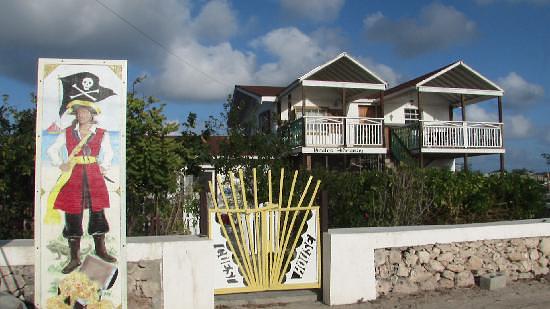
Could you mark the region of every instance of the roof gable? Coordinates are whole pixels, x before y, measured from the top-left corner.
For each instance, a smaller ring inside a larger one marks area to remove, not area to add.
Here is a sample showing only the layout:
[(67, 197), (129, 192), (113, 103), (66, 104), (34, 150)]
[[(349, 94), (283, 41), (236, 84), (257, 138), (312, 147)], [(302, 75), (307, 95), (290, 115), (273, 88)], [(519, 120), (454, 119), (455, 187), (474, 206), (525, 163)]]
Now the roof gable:
[(385, 91), (384, 95), (387, 96), (408, 89), (417, 89), (421, 92), (437, 92), (460, 94), (468, 94), (476, 97), (480, 95), (498, 96), (502, 96), (503, 90), (497, 85), (467, 65), (462, 61), (457, 61), (450, 64), (396, 86)]
[(494, 83), (462, 62), (461, 60), (455, 63), (421, 81), (417, 86), (424, 86), (448, 88), (476, 89), (481, 90), (502, 91), (502, 89)]
[(345, 82), (358, 83), (379, 84), (386, 85), (387, 83), (375, 74), (362, 65), (346, 53), (344, 52), (333, 59), (319, 66), (305, 74), (298, 79), (300, 81), (309, 80), (328, 81)]

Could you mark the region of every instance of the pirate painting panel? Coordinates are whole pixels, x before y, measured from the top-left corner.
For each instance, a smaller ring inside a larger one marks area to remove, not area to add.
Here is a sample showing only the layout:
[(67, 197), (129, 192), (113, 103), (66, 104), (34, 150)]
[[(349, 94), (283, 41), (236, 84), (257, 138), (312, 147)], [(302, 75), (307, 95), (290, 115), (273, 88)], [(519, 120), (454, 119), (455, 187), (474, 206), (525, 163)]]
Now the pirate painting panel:
[(48, 308), (99, 307), (104, 308), (125, 306), (125, 264), (123, 247), (125, 242), (124, 165), (125, 159), (123, 133), (125, 126), (126, 74), (126, 61), (99, 61), (39, 59), (39, 72), (37, 128), (37, 168), (36, 225), (35, 238), (39, 241), (36, 274), (36, 299), (40, 307)]

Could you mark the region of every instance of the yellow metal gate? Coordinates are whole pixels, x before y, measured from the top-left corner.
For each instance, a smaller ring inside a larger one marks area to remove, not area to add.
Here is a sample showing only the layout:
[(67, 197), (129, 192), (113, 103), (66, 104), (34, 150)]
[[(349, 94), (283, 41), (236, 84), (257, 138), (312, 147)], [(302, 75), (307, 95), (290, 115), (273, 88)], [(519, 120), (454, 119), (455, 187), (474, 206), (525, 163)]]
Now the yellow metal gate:
[(253, 169), (252, 189), (246, 187), (242, 170), (239, 170), (238, 178), (231, 172), (224, 181), (219, 175), (217, 180), (219, 195), (215, 194), (214, 185), (210, 182), (210, 188), (213, 204), (209, 211), (209, 236), (213, 241), (213, 247), (216, 257), (215, 293), (220, 294), (272, 290), (315, 288), (320, 288), (320, 242), (319, 207), (313, 205), (320, 183), (319, 180), (311, 190), (312, 177), (310, 176), (302, 192), (294, 196), (298, 172), (294, 173), (288, 196), (284, 196), (284, 168), (281, 172), (278, 185), (277, 202), (273, 198), (271, 171), (268, 171), (268, 201), (259, 204), (256, 169)]

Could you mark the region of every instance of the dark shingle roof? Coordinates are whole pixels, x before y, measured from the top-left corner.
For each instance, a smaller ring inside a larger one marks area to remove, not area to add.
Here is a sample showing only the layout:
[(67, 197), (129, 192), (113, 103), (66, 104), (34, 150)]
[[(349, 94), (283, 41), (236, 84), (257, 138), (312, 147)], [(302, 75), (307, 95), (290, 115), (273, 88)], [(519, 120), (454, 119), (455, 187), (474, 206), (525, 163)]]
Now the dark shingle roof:
[(236, 88), (239, 88), (256, 95), (261, 96), (276, 96), (282, 92), (285, 88), (285, 87), (263, 86), (241, 85), (237, 85)]

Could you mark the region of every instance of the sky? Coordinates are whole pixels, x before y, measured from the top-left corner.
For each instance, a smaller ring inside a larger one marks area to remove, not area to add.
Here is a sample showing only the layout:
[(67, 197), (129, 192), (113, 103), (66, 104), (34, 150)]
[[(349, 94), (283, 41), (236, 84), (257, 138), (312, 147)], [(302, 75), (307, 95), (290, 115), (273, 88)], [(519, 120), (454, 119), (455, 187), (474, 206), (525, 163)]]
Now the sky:
[[(550, 151), (550, 0), (463, 0), (459, 1), (335, 0), (265, 0), (261, 1), (197, 0), (47, 0), (0, 0), (0, 94), (9, 94), (11, 103), (21, 108), (30, 107), (29, 93), (36, 92), (37, 58), (127, 59), (129, 92), (136, 77), (147, 75), (143, 82), (134, 85), (136, 95), (155, 96), (165, 103), (168, 120), (184, 122), (189, 112), (195, 112), (203, 123), (210, 115), (218, 116), (226, 99), (236, 84), (286, 86), (298, 77), (342, 52), (346, 52), (387, 81), (391, 87), (460, 59), (503, 88), (504, 128), (507, 169), (525, 168), (543, 172), (549, 168), (539, 154)], [(468, 120), (497, 121), (496, 99), (467, 107)], [(498, 156), (482, 156), (470, 159), (474, 168), (489, 171), (499, 168)]]

